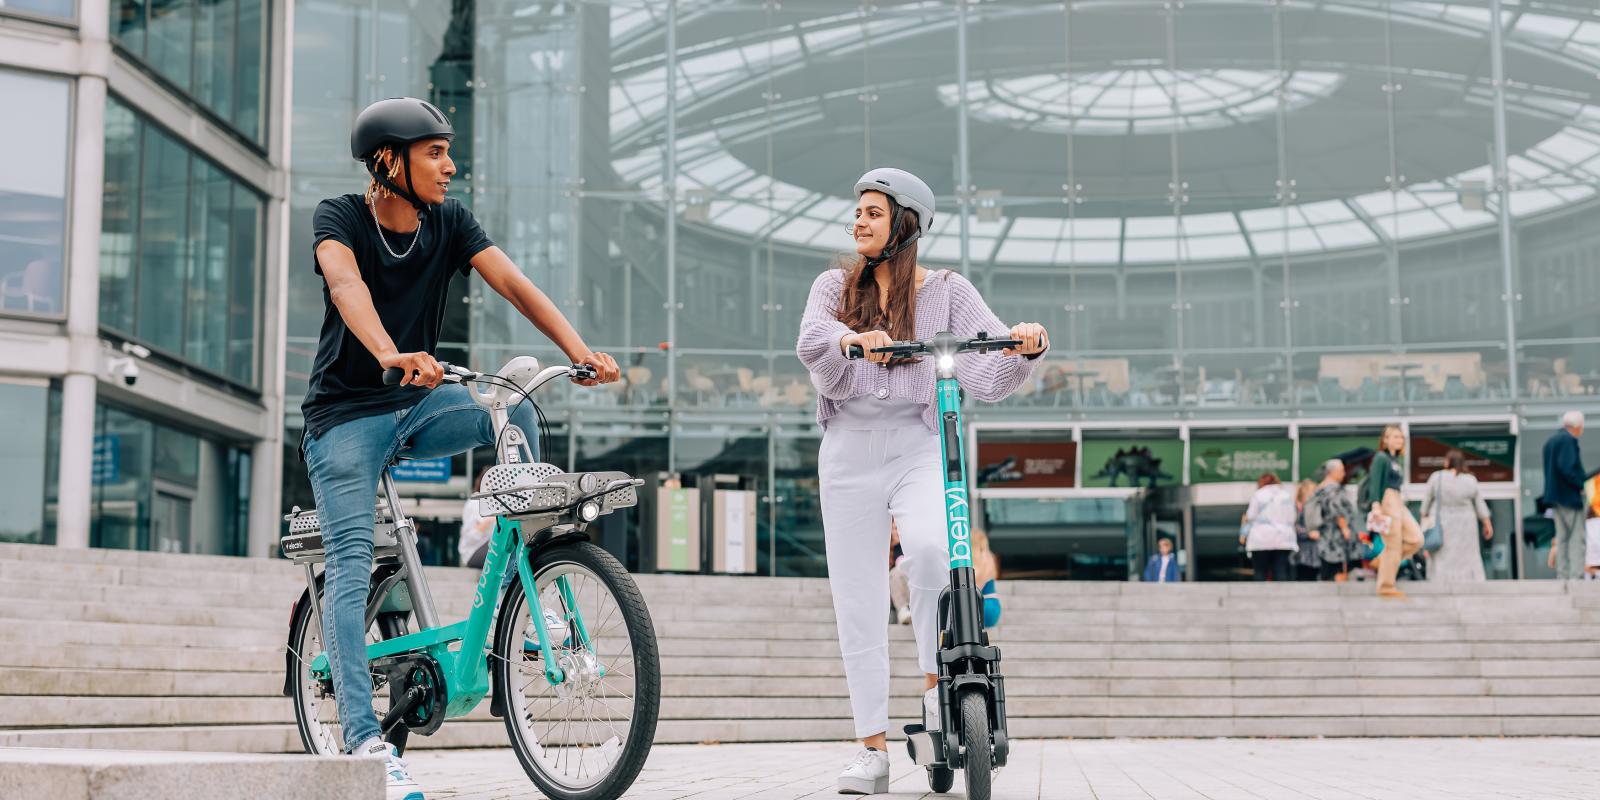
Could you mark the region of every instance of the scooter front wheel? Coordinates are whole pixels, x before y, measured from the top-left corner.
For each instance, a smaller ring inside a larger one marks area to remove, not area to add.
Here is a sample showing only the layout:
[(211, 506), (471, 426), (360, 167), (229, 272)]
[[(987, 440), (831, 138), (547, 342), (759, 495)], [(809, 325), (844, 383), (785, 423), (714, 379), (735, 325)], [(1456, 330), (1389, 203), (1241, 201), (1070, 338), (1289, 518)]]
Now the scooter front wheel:
[(962, 767), (965, 776), (967, 800), (989, 800), (991, 792), (993, 754), (988, 715), (987, 700), (981, 691), (969, 691), (961, 695), (959, 705), (964, 756)]

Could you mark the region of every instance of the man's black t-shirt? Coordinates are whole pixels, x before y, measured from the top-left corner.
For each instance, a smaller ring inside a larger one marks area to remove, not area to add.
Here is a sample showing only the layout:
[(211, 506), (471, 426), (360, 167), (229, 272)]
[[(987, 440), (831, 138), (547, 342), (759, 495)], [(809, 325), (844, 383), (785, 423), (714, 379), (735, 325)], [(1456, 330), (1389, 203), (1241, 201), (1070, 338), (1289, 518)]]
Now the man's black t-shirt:
[[(484, 234), (469, 210), (452, 198), (423, 212), (419, 241), (405, 258), (394, 258), (379, 240), (379, 228), (362, 194), (349, 194), (321, 201), (313, 216), (314, 248), (328, 238), (350, 247), (380, 320), (399, 352), (435, 352), (442, 326), (449, 282), (456, 272), (469, 273), (470, 259), (493, 244)], [(413, 406), (427, 394), (416, 387), (384, 386), (381, 366), (345, 323), (323, 285), (325, 310), (317, 352), (302, 409), (307, 437), (313, 438), (342, 422)], [(393, 252), (406, 253), (415, 233), (382, 232)]]

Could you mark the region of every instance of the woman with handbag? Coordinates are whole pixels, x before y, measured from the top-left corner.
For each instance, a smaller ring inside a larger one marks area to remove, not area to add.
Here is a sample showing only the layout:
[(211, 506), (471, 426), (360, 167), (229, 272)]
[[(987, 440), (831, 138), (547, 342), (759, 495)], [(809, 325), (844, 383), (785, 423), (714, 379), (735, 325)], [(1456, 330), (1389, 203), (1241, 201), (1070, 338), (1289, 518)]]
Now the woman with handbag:
[(1296, 525), (1298, 514), (1293, 493), (1283, 485), (1274, 473), (1261, 473), (1257, 483), (1257, 491), (1253, 496), (1243, 519), (1240, 540), (1246, 547), (1253, 569), (1255, 581), (1285, 582), (1294, 580), (1291, 560), (1297, 550)]
[(1451, 450), (1446, 454), (1444, 467), (1430, 475), (1422, 506), (1425, 534), (1425, 546), (1437, 550), (1430, 558), (1429, 581), (1442, 583), (1463, 582), (1484, 582), (1486, 577), (1478, 541), (1480, 529), (1483, 540), (1492, 540), (1493, 531), (1488, 508), (1482, 497), (1477, 479), (1467, 471), (1465, 455), (1459, 450)]

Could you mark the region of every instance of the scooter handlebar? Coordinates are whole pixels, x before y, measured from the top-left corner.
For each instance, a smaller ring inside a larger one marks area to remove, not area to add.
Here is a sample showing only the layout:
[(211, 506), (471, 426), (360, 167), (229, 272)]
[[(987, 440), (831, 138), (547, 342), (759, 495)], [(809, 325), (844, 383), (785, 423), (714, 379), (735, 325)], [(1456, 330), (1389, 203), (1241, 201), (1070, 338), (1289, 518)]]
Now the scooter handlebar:
[(1024, 343), (1020, 340), (1014, 339), (990, 339), (981, 338), (964, 341), (957, 352), (984, 352), (1019, 347)]
[[(871, 349), (872, 353), (887, 353), (902, 356), (910, 356), (926, 352), (926, 347), (923, 342), (895, 342), (887, 346)], [(852, 345), (847, 349), (846, 358), (852, 360), (858, 360), (865, 357), (864, 350), (860, 345)]]
[[(955, 341), (959, 342), (955, 352), (977, 352), (981, 353), (1019, 347), (1024, 343), (1020, 340), (1010, 338), (1000, 339), (990, 339), (982, 332), (975, 338)], [(894, 342), (887, 346), (872, 349), (872, 353), (887, 353), (900, 356), (912, 356), (929, 352), (932, 348), (934, 340), (922, 341)], [(858, 360), (865, 357), (865, 350), (859, 345), (852, 345), (847, 348), (846, 357), (851, 360)]]

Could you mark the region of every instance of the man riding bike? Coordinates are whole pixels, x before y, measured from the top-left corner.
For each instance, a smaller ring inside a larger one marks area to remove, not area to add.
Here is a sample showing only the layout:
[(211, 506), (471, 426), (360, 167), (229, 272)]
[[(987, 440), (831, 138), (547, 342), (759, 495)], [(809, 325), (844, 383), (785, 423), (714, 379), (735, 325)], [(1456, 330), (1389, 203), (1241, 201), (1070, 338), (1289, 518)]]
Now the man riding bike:
[[(490, 414), (459, 384), (440, 385), (445, 372), (431, 354), (438, 344), (451, 276), (475, 270), (575, 363), (594, 367), (596, 378), (577, 382), (590, 385), (618, 380), (618, 365), (608, 354), (593, 352), (560, 311), (481, 230), (469, 209), (445, 194), (456, 169), (449, 156), (454, 127), (437, 107), (412, 97), (375, 102), (358, 115), (351, 136), (351, 155), (364, 163), (373, 178), (366, 192), (324, 199), (314, 211), (314, 266), (325, 282), (325, 312), (303, 411), (305, 430), (301, 448), (317, 503), (326, 551), (323, 630), (346, 753), (386, 757), (389, 800), (423, 800), (394, 747), (383, 740), (372, 702), (372, 681), (367, 666), (365, 609), (372, 566), (375, 497), (381, 471), (397, 457), (444, 457), (494, 443)], [(537, 441), (532, 407), (519, 403), (510, 419)], [(386, 386), (381, 377), (388, 367), (405, 371), (400, 386)]]

